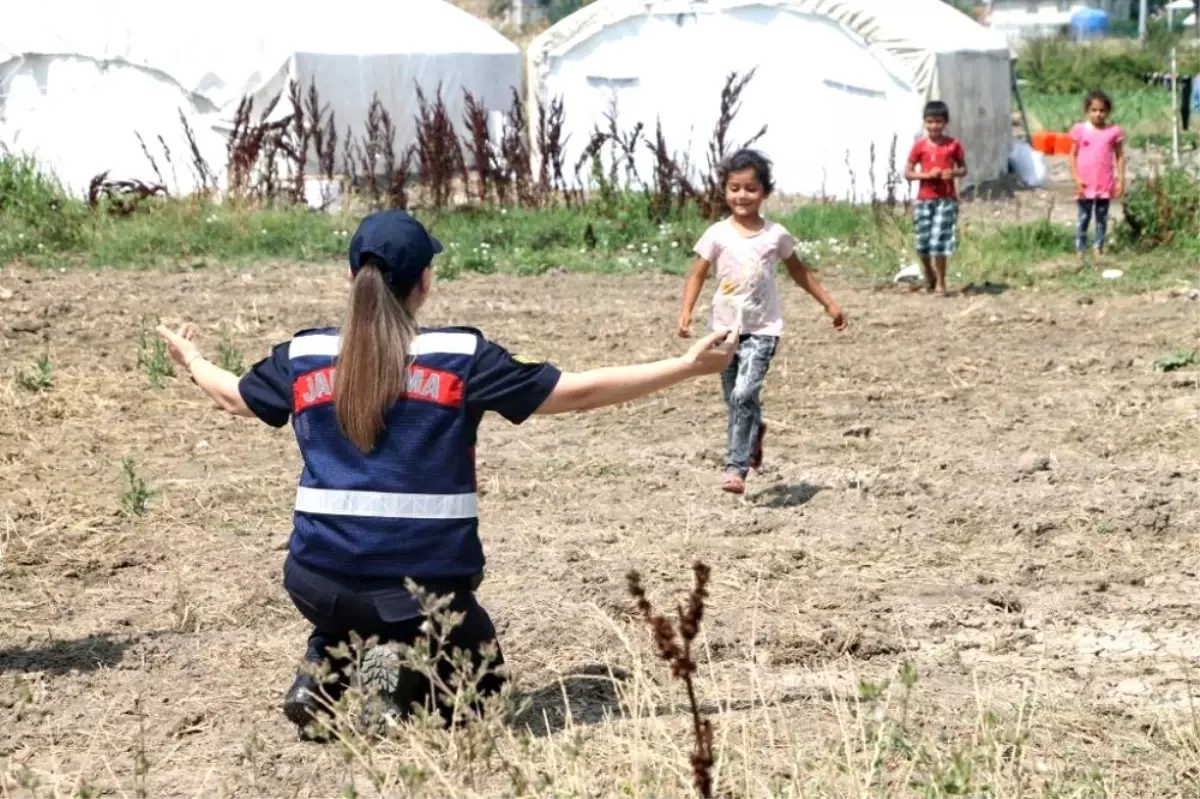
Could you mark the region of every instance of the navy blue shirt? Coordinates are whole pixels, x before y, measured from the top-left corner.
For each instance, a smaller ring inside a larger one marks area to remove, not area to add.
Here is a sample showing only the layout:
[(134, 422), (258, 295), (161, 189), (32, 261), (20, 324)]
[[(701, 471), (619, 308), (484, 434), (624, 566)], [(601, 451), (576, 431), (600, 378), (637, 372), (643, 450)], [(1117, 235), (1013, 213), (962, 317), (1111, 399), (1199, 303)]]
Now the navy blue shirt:
[[(513, 424), (522, 424), (548, 398), (557, 384), (561, 371), (548, 362), (525, 362), (518, 360), (505, 348), (486, 339), (480, 331), (467, 327), (443, 329), (474, 333), (480, 337), (480, 344), (475, 353), (463, 392), (468, 417), (473, 427), (477, 427), (485, 412), (494, 410)], [(241, 377), (239, 388), (242, 398), (258, 418), (270, 426), (278, 428), (287, 424), (293, 412), (293, 376), (288, 350), (290, 342), (274, 345), (271, 355), (255, 364)]]

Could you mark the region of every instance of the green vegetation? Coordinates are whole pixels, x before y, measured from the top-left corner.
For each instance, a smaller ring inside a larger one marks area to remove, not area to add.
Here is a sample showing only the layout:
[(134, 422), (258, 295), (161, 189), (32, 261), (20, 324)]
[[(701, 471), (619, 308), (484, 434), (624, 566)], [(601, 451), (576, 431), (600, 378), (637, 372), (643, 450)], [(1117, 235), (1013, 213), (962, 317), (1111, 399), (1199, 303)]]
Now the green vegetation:
[[(1170, 49), (1180, 43), (1181, 35), (1156, 27), (1151, 31), (1145, 47), (1133, 42), (1109, 41), (1079, 45), (1063, 39), (1036, 39), (1026, 43), (1018, 54), (1017, 73), (1031, 93), (1080, 95), (1094, 88), (1101, 88), (1108, 92), (1135, 91), (1146, 87), (1143, 77), (1146, 73), (1165, 72), (1170, 68)], [(1193, 47), (1178, 46), (1178, 64), (1181, 74), (1195, 74), (1200, 71), (1200, 51)]]
[(53, 386), (53, 365), (48, 355), (42, 355), (37, 358), (31, 370), (19, 370), (15, 376), (15, 384), (22, 390), (34, 393), (49, 391)]
[[(237, 262), (265, 259), (324, 261), (343, 258), (358, 214), (325, 214), (294, 206), (275, 208), (162, 198), (143, 200), (133, 214), (109, 215), (102, 200), (95, 208), (63, 194), (56, 184), (19, 159), (0, 157), (0, 264), (16, 260), (39, 266), (202, 267), (209, 262)], [(535, 275), (558, 269), (619, 274), (652, 271), (680, 274), (690, 266), (692, 245), (708, 223), (691, 204), (656, 223), (648, 197), (629, 193), (608, 195), (602, 202), (535, 208), (485, 206), (420, 214), (448, 248), (437, 264), (441, 280), (473, 273)], [(1131, 183), (1123, 211), (1114, 208), (1112, 249), (1129, 278), (1109, 286), (1123, 291), (1193, 280), (1200, 202), (1196, 180), (1183, 170), (1169, 170), (1161, 176)], [(855, 206), (833, 202), (805, 204), (774, 215), (800, 239), (799, 253), (819, 268), (863, 273), (877, 280), (889, 280), (902, 265), (913, 262), (910, 216), (901, 205)], [(1004, 283), (1027, 286), (1051, 280), (1082, 287), (1099, 280), (1088, 270), (1075, 270), (1071, 228), (1048, 219), (1012, 224), (965, 217), (960, 230), (960, 249), (952, 264), (954, 283)], [(139, 366), (156, 385), (173, 370), (159, 340), (146, 334), (139, 353)], [(230, 368), (240, 365), (240, 354), (229, 342), (221, 357)]]
[(137, 474), (134, 461), (131, 457), (125, 457), (122, 463), (126, 487), (120, 498), (121, 513), (128, 516), (140, 516), (146, 513), (149, 501), (157, 494), (147, 484), (144, 479)]

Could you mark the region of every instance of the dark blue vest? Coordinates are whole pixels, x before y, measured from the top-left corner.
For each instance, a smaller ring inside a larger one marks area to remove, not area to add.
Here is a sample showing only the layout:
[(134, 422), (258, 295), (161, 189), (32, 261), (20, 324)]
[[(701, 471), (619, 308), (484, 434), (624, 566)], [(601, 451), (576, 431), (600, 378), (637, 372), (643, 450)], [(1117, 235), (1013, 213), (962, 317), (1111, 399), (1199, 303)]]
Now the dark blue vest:
[(479, 573), (484, 561), (478, 529), (474, 455), (475, 428), (468, 420), (464, 403), (465, 384), (480, 338), (463, 330), (425, 330), (414, 340), (405, 393), (385, 416), (385, 429), (373, 451), (365, 455), (340, 431), (332, 398), (340, 339), (336, 329), (304, 331), (288, 345), (293, 378), (293, 425), (304, 465), (297, 492), (290, 552), (304, 566), (353, 578), (381, 579), (459, 577)]

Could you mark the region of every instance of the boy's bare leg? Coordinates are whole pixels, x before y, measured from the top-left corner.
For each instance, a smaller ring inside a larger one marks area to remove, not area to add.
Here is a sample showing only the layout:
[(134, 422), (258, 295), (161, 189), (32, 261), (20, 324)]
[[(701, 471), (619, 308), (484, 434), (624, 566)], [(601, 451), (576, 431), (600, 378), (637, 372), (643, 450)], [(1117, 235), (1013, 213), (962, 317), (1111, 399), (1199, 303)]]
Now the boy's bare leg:
[(936, 283), (934, 289), (938, 294), (946, 294), (946, 282), (947, 256), (936, 256), (933, 260), (936, 271)]
[(925, 284), (926, 291), (933, 292), (936, 286), (936, 279), (931, 255), (922, 252), (919, 256), (921, 261)]

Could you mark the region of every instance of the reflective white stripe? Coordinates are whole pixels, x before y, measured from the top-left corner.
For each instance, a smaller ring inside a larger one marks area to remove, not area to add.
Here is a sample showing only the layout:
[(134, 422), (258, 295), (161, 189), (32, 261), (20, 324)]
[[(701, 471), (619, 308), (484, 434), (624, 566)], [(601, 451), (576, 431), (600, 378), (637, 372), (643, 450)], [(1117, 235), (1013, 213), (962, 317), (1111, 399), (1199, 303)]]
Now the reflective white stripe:
[[(449, 354), (473, 355), (477, 350), (478, 339), (475, 335), (468, 333), (444, 332), (431, 332), (418, 335), (412, 349), (412, 355)], [(310, 356), (335, 357), (340, 349), (340, 336), (335, 334), (315, 334), (301, 336), (292, 340), (289, 345), (289, 359), (296, 359)]]
[(435, 494), (411, 494), (319, 489), (300, 486), (297, 490), (295, 509), (301, 512), (346, 516), (357, 516), (404, 519), (467, 519), (477, 517), (477, 495), (472, 493), (441, 495)]
[(289, 359), (296, 359), (311, 356), (335, 357), (338, 353), (340, 348), (340, 336), (333, 334), (315, 334), (301, 336), (293, 339), (289, 345)]
[(432, 332), (418, 335), (413, 348), (413, 355), (450, 354), (473, 355), (476, 351), (478, 340), (477, 336), (469, 333), (443, 332)]

